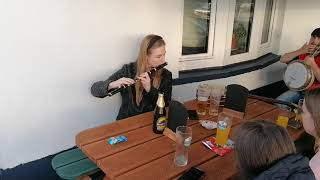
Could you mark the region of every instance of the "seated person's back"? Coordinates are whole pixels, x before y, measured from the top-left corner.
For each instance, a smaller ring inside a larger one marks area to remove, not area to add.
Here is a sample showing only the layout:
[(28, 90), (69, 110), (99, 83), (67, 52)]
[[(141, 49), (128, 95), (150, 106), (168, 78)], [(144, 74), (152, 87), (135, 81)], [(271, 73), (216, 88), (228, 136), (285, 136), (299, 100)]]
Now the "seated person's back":
[(315, 179), (314, 175), (309, 166), (309, 160), (305, 157), (296, 154), (296, 149), (288, 133), (284, 128), (279, 126), (274, 123), (262, 120), (255, 120), (246, 122), (240, 126), (235, 135), (235, 151), (237, 167), (239, 168), (240, 178), (260, 180), (265, 179), (276, 179), (280, 180), (285, 179)]

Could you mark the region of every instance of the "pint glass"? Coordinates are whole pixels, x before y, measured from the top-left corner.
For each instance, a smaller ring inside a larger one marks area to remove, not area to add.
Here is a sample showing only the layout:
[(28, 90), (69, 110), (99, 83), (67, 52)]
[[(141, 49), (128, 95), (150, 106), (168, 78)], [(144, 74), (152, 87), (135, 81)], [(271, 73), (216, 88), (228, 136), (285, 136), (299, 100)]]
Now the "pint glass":
[(174, 164), (178, 166), (183, 166), (187, 165), (188, 161), (188, 150), (191, 144), (192, 140), (192, 130), (190, 127), (184, 126), (178, 126), (176, 129), (176, 149), (174, 159)]
[(282, 106), (279, 112), (279, 114), (276, 121), (276, 124), (285, 128), (287, 128), (290, 115), (291, 111), (291, 108), (287, 106)]
[(221, 88), (216, 87), (212, 87), (211, 90), (210, 97), (209, 114), (210, 115), (214, 116), (218, 116), (220, 103), (221, 98), (222, 94), (223, 93)]
[(206, 84), (201, 84), (198, 86), (197, 93), (197, 114), (200, 115), (206, 115), (207, 110), (207, 106), (208, 100), (210, 93), (210, 86)]
[(218, 117), (217, 129), (216, 138), (216, 144), (219, 146), (223, 147), (227, 142), (232, 123), (231, 120), (231, 118), (226, 116), (222, 114)]

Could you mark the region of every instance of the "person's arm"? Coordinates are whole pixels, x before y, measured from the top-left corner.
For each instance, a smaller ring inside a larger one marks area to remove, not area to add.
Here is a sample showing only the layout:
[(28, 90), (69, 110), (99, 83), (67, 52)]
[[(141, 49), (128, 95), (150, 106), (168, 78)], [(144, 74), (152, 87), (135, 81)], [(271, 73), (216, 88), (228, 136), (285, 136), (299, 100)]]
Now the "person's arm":
[(172, 84), (173, 82), (172, 77), (172, 73), (169, 71), (167, 71), (165, 76), (164, 76), (160, 85), (159, 89), (154, 88), (156, 87), (151, 86), (150, 91), (145, 94), (145, 98), (147, 98), (150, 102), (152, 104), (156, 104), (157, 99), (158, 97), (158, 93), (160, 92), (164, 93), (164, 98), (166, 106), (168, 106), (170, 101), (171, 101), (172, 91)]
[(320, 69), (318, 65), (316, 63), (314, 57), (309, 57), (308, 55), (305, 59), (305, 63), (310, 66), (311, 69), (314, 74), (315, 78), (319, 81), (320, 81)]
[(302, 47), (297, 50), (292, 52), (286, 53), (285, 54), (281, 56), (280, 61), (280, 62), (284, 63), (288, 63), (296, 57), (302, 54), (304, 54), (308, 53), (309, 49), (309, 45), (308, 44), (304, 44)]
[[(127, 74), (126, 72), (128, 71), (129, 65), (124, 65), (122, 68), (110, 76), (107, 80), (103, 81), (99, 81), (94, 83), (91, 88), (91, 94), (96, 97), (102, 98), (106, 97), (110, 89), (117, 88), (115, 87), (110, 88), (109, 86), (111, 83), (116, 81), (126, 76)], [(128, 78), (123, 78), (126, 79), (130, 79)], [(128, 80), (126, 81), (131, 81), (132, 80)], [(125, 81), (127, 80), (123, 80)]]

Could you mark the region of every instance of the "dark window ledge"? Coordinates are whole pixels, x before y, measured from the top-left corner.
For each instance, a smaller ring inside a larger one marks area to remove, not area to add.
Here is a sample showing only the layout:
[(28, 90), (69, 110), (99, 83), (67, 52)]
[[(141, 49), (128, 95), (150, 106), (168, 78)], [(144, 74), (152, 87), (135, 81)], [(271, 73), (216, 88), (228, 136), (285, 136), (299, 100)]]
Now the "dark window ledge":
[(203, 81), (216, 79), (225, 78), (237, 75), (242, 74), (261, 69), (270, 65), (280, 60), (280, 56), (272, 53), (268, 54), (263, 56), (256, 59), (251, 60), (244, 62), (229, 65), (220, 67), (208, 68), (199, 69), (182, 71), (179, 72), (179, 78), (174, 79), (173, 82), (174, 85), (178, 85), (190, 83)]

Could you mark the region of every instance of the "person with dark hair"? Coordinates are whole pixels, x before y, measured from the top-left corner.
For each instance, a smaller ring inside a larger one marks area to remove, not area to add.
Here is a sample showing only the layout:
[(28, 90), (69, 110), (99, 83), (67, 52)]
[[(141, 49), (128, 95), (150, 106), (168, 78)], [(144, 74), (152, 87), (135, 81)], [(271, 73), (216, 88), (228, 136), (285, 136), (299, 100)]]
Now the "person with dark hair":
[[(280, 61), (287, 64), (297, 57), (298, 57), (300, 61), (302, 61), (310, 67), (315, 77), (315, 81), (314, 82), (308, 90), (319, 88), (320, 88), (320, 55), (319, 55), (315, 57), (310, 56), (309, 53), (313, 52), (314, 50), (320, 46), (320, 28), (316, 28), (318, 29), (314, 29), (311, 35), (309, 42), (305, 44), (300, 48), (297, 50), (292, 52), (286, 53), (281, 57)], [(301, 99), (303, 98), (304, 92), (305, 91), (298, 91), (288, 90), (279, 96), (277, 99), (289, 102), (296, 103)]]
[(303, 122), (303, 126), (306, 132), (311, 135), (316, 139), (315, 144), (315, 148), (316, 153), (312, 158), (310, 161), (310, 166), (314, 173), (317, 179), (320, 179), (320, 154), (319, 150), (320, 140), (319, 141), (320, 133), (320, 104), (319, 106), (320, 100), (320, 89), (313, 89), (315, 90), (308, 91), (305, 96), (304, 102), (302, 108), (303, 111), (302, 116)]
[[(109, 92), (117, 88), (124, 86), (129, 86), (120, 92), (122, 97), (122, 103), (117, 118), (117, 120), (154, 110), (159, 92), (164, 93), (164, 97), (166, 104), (171, 100), (172, 88), (172, 73), (164, 68), (158, 70), (150, 76), (147, 72), (153, 68), (165, 63), (165, 57), (166, 51), (165, 46), (165, 42), (161, 36), (150, 34), (145, 37), (142, 41), (137, 61), (125, 65), (106, 80), (96, 82), (92, 85), (91, 90), (92, 95), (96, 97), (102, 98), (106, 97)], [(136, 83), (134, 79), (139, 79)]]
[(240, 179), (248, 179), (261, 180), (265, 179), (290, 180), (303, 180), (307, 179), (310, 180), (315, 179), (314, 175), (309, 165), (309, 160), (305, 157), (296, 154), (296, 150), (294, 144), (289, 135), (286, 129), (271, 122), (263, 120), (255, 120), (246, 122), (237, 129), (235, 136), (235, 148), (234, 146), (236, 163), (239, 170)]

